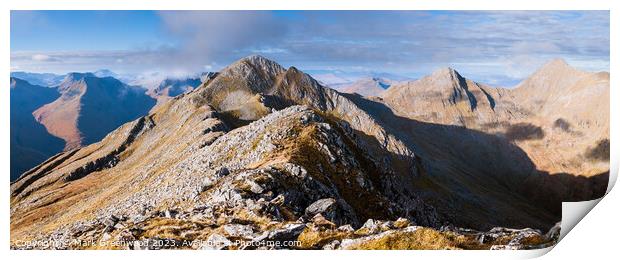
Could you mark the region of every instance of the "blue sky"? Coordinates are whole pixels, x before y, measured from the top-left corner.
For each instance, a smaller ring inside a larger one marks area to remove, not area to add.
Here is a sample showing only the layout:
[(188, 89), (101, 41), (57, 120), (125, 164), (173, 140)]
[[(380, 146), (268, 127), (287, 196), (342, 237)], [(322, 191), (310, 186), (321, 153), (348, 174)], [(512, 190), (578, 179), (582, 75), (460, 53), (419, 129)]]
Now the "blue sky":
[(439, 68), (450, 66), (472, 79), (495, 85), (511, 85), (525, 77), (547, 61), (554, 58), (563, 58), (570, 64), (579, 68), (592, 71), (609, 70), (609, 11), (603, 11), (375, 11), (11, 11), (11, 70), (19, 71), (66, 73), (72, 71), (91, 71), (106, 68), (119, 73), (134, 74), (158, 72), (179, 75), (218, 70), (237, 59), (252, 54), (261, 54), (277, 61), (286, 66), (294, 66), (307, 71), (330, 70), (359, 73), (386, 72), (417, 78)]

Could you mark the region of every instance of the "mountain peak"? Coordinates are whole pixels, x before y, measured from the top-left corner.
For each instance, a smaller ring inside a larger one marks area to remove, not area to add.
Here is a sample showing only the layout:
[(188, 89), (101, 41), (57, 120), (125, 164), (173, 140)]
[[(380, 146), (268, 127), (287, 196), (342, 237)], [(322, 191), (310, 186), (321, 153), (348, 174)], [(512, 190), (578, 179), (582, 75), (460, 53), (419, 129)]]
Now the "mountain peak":
[(260, 55), (251, 55), (240, 59), (231, 66), (233, 66), (237, 64), (247, 64), (257, 68), (273, 68), (275, 67), (282, 68), (281, 65), (276, 62), (265, 57)]
[(564, 59), (560, 58), (556, 58), (551, 60), (543, 65), (537, 72), (538, 73), (543, 73), (548, 74), (548, 73), (569, 75), (574, 74), (571, 72), (574, 72), (579, 71), (578, 70), (567, 63)]
[(562, 58), (556, 58), (547, 62), (543, 67), (551, 66), (553, 67), (560, 66), (564, 67), (565, 66), (571, 66)]
[(252, 62), (264, 62), (266, 61), (271, 62), (275, 62), (261, 55), (255, 54), (253, 54), (240, 59), (240, 60)]
[(450, 67), (446, 67), (433, 71), (435, 72), (431, 73), (430, 77), (434, 79), (446, 79), (454, 81), (459, 81), (463, 80), (463, 77), (454, 69)]
[(88, 72), (84, 73), (76, 72), (70, 72), (72, 73), (68, 73), (65, 78), (65, 81), (78, 81), (83, 79), (87, 77), (94, 77), (96, 76), (92, 73)]
[(251, 55), (240, 59), (235, 62), (222, 71), (225, 75), (227, 72), (235, 74), (246, 74), (242, 72), (248, 70), (246, 69), (250, 69), (265, 72), (271, 74), (276, 74), (286, 70), (276, 62), (260, 55)]
[(104, 77), (115, 77), (115, 78), (119, 76), (118, 74), (108, 69), (101, 69), (94, 72), (93, 73), (95, 76), (103, 78)]

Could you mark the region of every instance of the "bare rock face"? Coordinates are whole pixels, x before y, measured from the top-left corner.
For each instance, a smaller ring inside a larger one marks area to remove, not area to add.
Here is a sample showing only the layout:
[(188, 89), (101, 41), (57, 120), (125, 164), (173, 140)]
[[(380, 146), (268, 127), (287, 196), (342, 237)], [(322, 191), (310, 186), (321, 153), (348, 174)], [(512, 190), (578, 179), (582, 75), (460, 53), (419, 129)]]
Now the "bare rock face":
[[(250, 56), (232, 64), (194, 90), (177, 96), (155, 108), (147, 115), (124, 125), (110, 133), (100, 142), (56, 155), (26, 173), (11, 185), (11, 241), (14, 248), (42, 248), (49, 244), (53, 248), (114, 248), (109, 243), (77, 244), (39, 242), (79, 240), (101, 242), (112, 241), (124, 249), (154, 249), (177, 248), (208, 249), (348, 248), (358, 244), (347, 240), (387, 241), (395, 237), (435, 234), (445, 240), (448, 248), (468, 248), (461, 236), (476, 240), (461, 230), (438, 230), (441, 226), (449, 224), (485, 230), (498, 226), (550, 228), (557, 220), (543, 205), (523, 198), (522, 184), (530, 180), (533, 164), (512, 159), (526, 155), (517, 146), (499, 137), (462, 128), (419, 122), (396, 113), (382, 102), (325, 88), (311, 77), (293, 67), (287, 69), (261, 56)], [(482, 111), (484, 100), (491, 104), (482, 87), (462, 79), (456, 72), (449, 70), (439, 73), (455, 92), (445, 100), (472, 110), (472, 95)], [(485, 240), (474, 244), (489, 250), (490, 244)], [(415, 245), (422, 248), (435, 248), (426, 241)], [(513, 237), (517, 232), (510, 231), (496, 237)], [(549, 243), (549, 239), (535, 240), (535, 245)], [(495, 244), (508, 245), (509, 239), (500, 239)], [(527, 236), (539, 236), (540, 232), (529, 232)], [(35, 241), (25, 246), (18, 241)], [(422, 226), (423, 233), (414, 233)], [(361, 248), (374, 247), (365, 243)]]
[[(434, 72), (430, 75), (415, 81), (406, 82), (394, 85), (384, 92), (382, 96), (384, 101), (398, 113), (404, 116), (427, 122), (438, 123), (446, 125), (456, 125), (468, 127), (480, 123), (486, 123), (497, 122), (497, 113), (503, 113), (499, 106), (506, 105), (499, 101), (506, 91), (505, 89), (493, 88), (464, 78), (458, 72), (451, 68), (444, 68)], [(519, 117), (521, 112), (507, 104), (514, 115), (506, 113), (507, 117)]]

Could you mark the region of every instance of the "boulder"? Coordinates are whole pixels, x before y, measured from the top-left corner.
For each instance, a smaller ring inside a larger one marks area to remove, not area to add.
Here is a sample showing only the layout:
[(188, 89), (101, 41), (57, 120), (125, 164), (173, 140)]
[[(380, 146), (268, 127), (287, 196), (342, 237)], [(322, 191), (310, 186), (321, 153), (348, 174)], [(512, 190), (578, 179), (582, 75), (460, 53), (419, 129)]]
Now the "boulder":
[(397, 228), (404, 228), (408, 226), (409, 226), (410, 222), (408, 219), (402, 218), (398, 218), (393, 224), (394, 227)]
[(175, 218), (178, 214), (179, 213), (175, 210), (170, 210), (168, 209), (164, 211), (164, 217), (169, 218)]
[(236, 224), (227, 224), (223, 226), (223, 228), (224, 232), (230, 237), (248, 238), (252, 238), (254, 234), (253, 228), (252, 227), (248, 225)]
[(340, 245), (340, 241), (338, 240), (334, 240), (329, 243), (323, 246), (322, 249), (325, 250), (337, 250)]
[(202, 243), (198, 249), (203, 250), (218, 250), (227, 249), (231, 244), (232, 246), (232, 242), (225, 237), (219, 234), (215, 233), (210, 235), (204, 243)]
[(335, 199), (331, 198), (325, 198), (316, 201), (310, 205), (305, 209), (304, 219), (309, 219), (315, 217), (318, 213), (327, 220), (337, 225), (348, 224), (352, 222), (346, 216), (345, 211), (340, 208), (338, 203)]
[(105, 233), (101, 236), (101, 241), (104, 242), (105, 242), (111, 239), (113, 237), (108, 233), (107, 232)]
[(305, 210), (306, 215), (313, 216), (320, 213), (320, 214), (329, 213), (333, 211), (336, 206), (336, 200), (332, 198), (327, 198), (325, 199), (321, 199), (316, 201), (307, 207)]
[(331, 228), (329, 229), (336, 227), (336, 225), (332, 222), (328, 220), (319, 213), (320, 214), (316, 214), (312, 219), (312, 222), (315, 226), (320, 227)]
[(104, 225), (108, 226), (109, 227), (113, 227), (119, 220), (119, 218), (114, 215), (111, 215), (103, 221)]
[(296, 240), (299, 235), (300, 234), (301, 234), (306, 227), (306, 225), (301, 223), (293, 223), (291, 224), (287, 224), (282, 227), (269, 232), (267, 239), (273, 241), (291, 241)]
[(344, 225), (337, 228), (338, 231), (347, 232), (353, 232), (355, 231), (353, 227), (351, 225), (347, 224), (348, 225)]
[(215, 182), (215, 180), (211, 177), (206, 177), (203, 181), (201, 186), (201, 190), (202, 192), (206, 191), (214, 186)]
[(115, 229), (122, 229), (126, 227), (121, 223), (116, 223), (114, 226)]
[(358, 229), (355, 233), (359, 235), (370, 235), (378, 233), (382, 230), (381, 229), (378, 222), (372, 219), (368, 219), (363, 225), (360, 229)]
[(225, 167), (223, 167), (219, 168), (219, 169), (215, 171), (215, 175), (218, 177), (223, 177), (229, 175), (230, 173), (229, 169)]
[(264, 192), (264, 188), (260, 185), (254, 181), (250, 180), (246, 180), (246, 184), (248, 185), (251, 192), (256, 194), (260, 194)]

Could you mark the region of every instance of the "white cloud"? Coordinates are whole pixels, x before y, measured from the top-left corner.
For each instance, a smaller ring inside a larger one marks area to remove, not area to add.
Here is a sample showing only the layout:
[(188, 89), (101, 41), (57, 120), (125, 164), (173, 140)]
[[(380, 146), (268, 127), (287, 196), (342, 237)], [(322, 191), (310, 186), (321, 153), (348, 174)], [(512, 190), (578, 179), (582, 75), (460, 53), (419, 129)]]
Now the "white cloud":
[(42, 54), (35, 54), (31, 56), (31, 59), (34, 61), (47, 62), (60, 61), (59, 59), (52, 57), (48, 55)]
[(114, 71), (139, 74), (145, 71), (158, 71), (169, 75), (190, 74), (206, 70), (213, 71), (241, 57), (255, 53), (263, 54), (287, 66), (293, 65), (300, 68), (385, 71), (415, 77), (426, 74), (439, 67), (453, 66), (470, 78), (484, 82), (512, 82), (528, 75), (541, 65), (553, 58), (563, 58), (578, 68), (597, 71), (609, 69), (609, 11), (492, 11), (467, 11), (432, 13), (421, 11), (378, 12), (344, 11), (299, 12), (294, 20), (266, 11), (163, 11), (159, 13), (164, 29), (172, 40), (168, 46), (153, 46), (149, 48), (118, 51), (16, 52), (11, 53), (11, 64), (25, 70), (43, 70), (47, 72), (87, 71), (108, 68)]
[(285, 35), (288, 27), (269, 12), (265, 11), (164, 11), (159, 14), (167, 31), (180, 42), (173, 54), (173, 60), (169, 61), (191, 66), (197, 69), (199, 65), (215, 61), (230, 62), (246, 55), (249, 48), (260, 48), (276, 50), (270, 46), (281, 40)]

